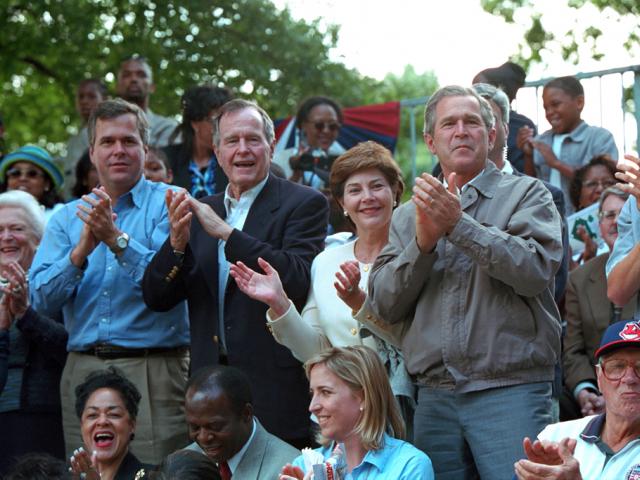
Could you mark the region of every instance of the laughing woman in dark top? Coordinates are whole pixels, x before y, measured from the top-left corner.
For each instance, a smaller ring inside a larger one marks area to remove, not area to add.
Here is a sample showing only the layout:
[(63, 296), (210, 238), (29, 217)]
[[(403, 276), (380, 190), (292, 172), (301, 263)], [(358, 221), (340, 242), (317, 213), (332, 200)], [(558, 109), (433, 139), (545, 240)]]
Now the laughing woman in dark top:
[(89, 480), (139, 480), (147, 478), (150, 466), (141, 463), (129, 450), (129, 445), (135, 436), (136, 420), (141, 395), (135, 385), (116, 368), (110, 367), (105, 370), (95, 371), (89, 374), (83, 383), (77, 386), (75, 391), (76, 397), (75, 409), (80, 420), (82, 437), (84, 446), (76, 449), (71, 459), (71, 468), (75, 476)]
[(2, 433), (0, 437), (0, 476), (4, 473), (15, 458), (29, 452), (46, 452), (63, 459), (64, 450), (59, 399), (59, 381), (66, 357), (67, 334), (62, 324), (39, 315), (29, 305), (27, 274), (44, 229), (44, 212), (34, 197), (23, 191), (13, 190), (0, 195), (0, 285), (2, 298), (0, 302), (0, 424)]

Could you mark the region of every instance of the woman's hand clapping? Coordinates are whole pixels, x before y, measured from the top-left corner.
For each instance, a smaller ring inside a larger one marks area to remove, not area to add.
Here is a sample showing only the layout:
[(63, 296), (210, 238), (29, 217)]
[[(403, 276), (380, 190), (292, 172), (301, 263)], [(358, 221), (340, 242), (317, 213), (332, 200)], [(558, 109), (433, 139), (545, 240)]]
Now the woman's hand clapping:
[(359, 286), (361, 275), (358, 262), (354, 260), (350, 260), (340, 264), (340, 270), (336, 272), (336, 280), (334, 283), (338, 297), (354, 311), (359, 311), (364, 303), (366, 298), (366, 294)]
[(240, 261), (230, 266), (230, 275), (233, 277), (241, 291), (251, 298), (262, 302), (268, 305), (278, 317), (284, 315), (289, 308), (290, 302), (284, 290), (277, 271), (266, 261), (262, 258), (258, 258), (258, 264), (265, 274), (261, 274), (253, 270)]

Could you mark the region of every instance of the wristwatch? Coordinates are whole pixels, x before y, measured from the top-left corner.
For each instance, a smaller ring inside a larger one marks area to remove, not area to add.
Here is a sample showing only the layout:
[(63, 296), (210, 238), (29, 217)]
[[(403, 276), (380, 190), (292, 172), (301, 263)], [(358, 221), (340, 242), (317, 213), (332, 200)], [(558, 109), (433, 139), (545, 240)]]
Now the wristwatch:
[(116, 238), (116, 242), (114, 246), (110, 248), (111, 250), (114, 254), (118, 254), (125, 250), (127, 248), (129, 241), (130, 238), (128, 234), (124, 232), (123, 232)]

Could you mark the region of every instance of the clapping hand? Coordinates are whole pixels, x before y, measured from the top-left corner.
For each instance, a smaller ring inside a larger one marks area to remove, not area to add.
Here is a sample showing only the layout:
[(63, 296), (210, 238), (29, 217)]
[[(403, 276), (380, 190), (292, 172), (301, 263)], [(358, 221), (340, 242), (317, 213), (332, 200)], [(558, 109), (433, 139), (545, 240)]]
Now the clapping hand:
[(165, 196), (165, 202), (167, 207), (170, 226), (170, 242), (173, 249), (184, 252), (187, 244), (190, 238), (190, 229), (192, 216), (190, 198), (186, 190), (175, 191), (171, 189), (167, 189)]
[(305, 476), (301, 468), (294, 466), (290, 464), (286, 464), (282, 469), (278, 480), (305, 480), (311, 477), (310, 473)]
[(640, 158), (627, 154), (618, 163), (617, 167), (620, 171), (615, 174), (615, 177), (623, 183), (617, 183), (617, 187), (635, 197), (638, 208), (640, 209)]
[(421, 251), (425, 253), (432, 251), (440, 238), (452, 231), (462, 215), (462, 210), (456, 184), (456, 173), (449, 174), (447, 189), (438, 179), (424, 172), (414, 183), (412, 200), (416, 206), (416, 241)]
[(533, 442), (528, 438), (524, 438), (523, 446), (528, 459), (516, 461), (515, 466), (516, 477), (520, 480), (536, 480), (541, 478), (559, 480), (582, 480), (578, 462), (573, 455), (577, 442), (575, 439), (566, 438), (558, 442), (541, 441), (537, 440)]
[(277, 271), (267, 262), (263, 258), (258, 258), (258, 264), (265, 273), (261, 274), (253, 270), (240, 261), (235, 264), (230, 264), (230, 274), (234, 279), (240, 290), (248, 296), (254, 299), (262, 302), (268, 305), (278, 317), (284, 315), (290, 307), (290, 302), (284, 290)]
[(90, 456), (82, 447), (75, 450), (70, 459), (71, 468), (69, 469), (73, 476), (73, 480), (100, 480), (101, 476), (96, 461), (96, 451)]
[[(17, 262), (13, 261), (3, 267), (2, 272), (2, 277), (7, 280), (7, 284), (1, 287), (4, 294), (2, 301), (2, 315), (4, 318), (7, 314), (11, 320), (17, 317), (23, 316), (29, 306), (29, 295), (27, 274)], [(2, 321), (3, 325), (7, 321), (3, 319)]]
[(106, 243), (109, 247), (114, 246), (117, 238), (121, 233), (116, 226), (114, 221), (116, 217), (112, 209), (112, 202), (104, 187), (94, 188), (92, 191), (96, 198), (89, 195), (84, 195), (80, 198), (90, 206), (79, 203), (77, 206), (78, 210), (75, 214), (90, 228), (91, 232), (97, 241)]
[(346, 305), (350, 307), (352, 311), (359, 311), (361, 308), (366, 298), (366, 294), (359, 286), (361, 275), (358, 261), (352, 260), (344, 262), (340, 266), (340, 270), (336, 272), (336, 280), (334, 283), (338, 296)]

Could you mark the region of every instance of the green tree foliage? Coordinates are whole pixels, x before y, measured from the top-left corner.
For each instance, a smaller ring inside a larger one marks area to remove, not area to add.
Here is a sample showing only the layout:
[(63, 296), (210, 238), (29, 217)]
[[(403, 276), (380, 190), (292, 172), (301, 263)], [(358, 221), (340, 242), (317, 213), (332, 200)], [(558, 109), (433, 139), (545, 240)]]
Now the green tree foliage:
[[(545, 29), (543, 16), (536, 12), (536, 0), (481, 0), (481, 4), (484, 10), (495, 15), (503, 17), (507, 23), (516, 23), (516, 16), (518, 11), (527, 11), (528, 24), (523, 43), (519, 44), (519, 54), (516, 60), (527, 69), (529, 63), (542, 61), (542, 53), (552, 41), (558, 41), (561, 45), (560, 49), (563, 59), (577, 63), (579, 59), (579, 50), (581, 45), (586, 46), (591, 57), (597, 60), (602, 59), (603, 53), (596, 42), (603, 35), (603, 31), (595, 25), (580, 25), (567, 19), (567, 28), (565, 32), (557, 36)], [(636, 27), (640, 27), (640, 2), (636, 0), (565, 0), (564, 3), (576, 11), (588, 5), (594, 6), (605, 16), (615, 18), (619, 21), (622, 17), (635, 18)], [(636, 31), (629, 31), (628, 37), (623, 46), (628, 50), (640, 45), (640, 37)], [(557, 15), (557, 10), (551, 9), (546, 15)]]
[(377, 82), (329, 59), (329, 54), (337, 39), (338, 28), (332, 25), (324, 32), (317, 22), (307, 23), (293, 19), (288, 10), (278, 11), (269, 0), (183, 0), (179, 1), (161, 0), (0, 0), (0, 110), (4, 116), (9, 148), (28, 142), (38, 143), (59, 154), (70, 133), (74, 132), (79, 122), (74, 109), (75, 87), (81, 79), (91, 77), (104, 78), (112, 92), (118, 66), (121, 60), (133, 54), (144, 55), (153, 67), (156, 91), (151, 100), (151, 108), (160, 114), (173, 115), (179, 114), (179, 97), (187, 86), (207, 82), (227, 85), (241, 94), (255, 99), (275, 117), (291, 114), (300, 100), (309, 94), (322, 93), (335, 96), (346, 106), (363, 103), (378, 86)]
[[(395, 100), (424, 98), (433, 94), (439, 87), (436, 75), (432, 72), (417, 73), (411, 65), (407, 65), (401, 75), (387, 74), (383, 80), (380, 87), (374, 91), (369, 103), (381, 103)], [(425, 146), (422, 138), (424, 105), (427, 101), (422, 101), (413, 111), (409, 108), (402, 108), (401, 113), (401, 127), (395, 156), (402, 168), (406, 184), (410, 186), (413, 182), (411, 158), (412, 151), (410, 126), (410, 117), (413, 113), (415, 120), (416, 156), (417, 172), (429, 171), (433, 168), (434, 159)], [(410, 189), (408, 188), (404, 196), (410, 196)]]

